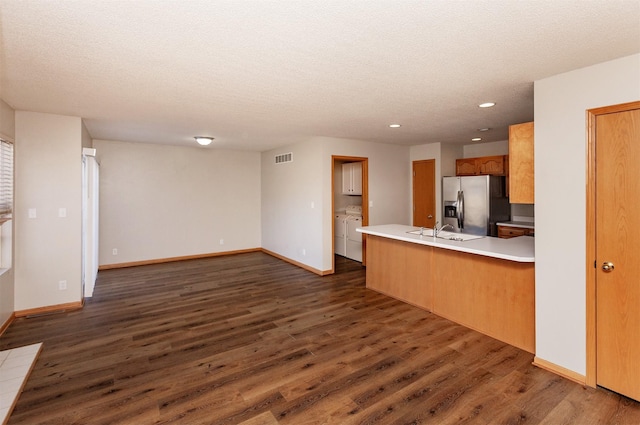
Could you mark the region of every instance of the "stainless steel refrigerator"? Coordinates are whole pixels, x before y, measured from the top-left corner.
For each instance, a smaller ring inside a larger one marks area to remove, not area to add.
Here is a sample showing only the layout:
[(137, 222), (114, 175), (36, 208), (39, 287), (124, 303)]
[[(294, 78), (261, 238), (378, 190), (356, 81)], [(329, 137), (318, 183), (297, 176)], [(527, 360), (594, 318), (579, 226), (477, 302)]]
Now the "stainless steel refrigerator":
[(452, 226), (455, 232), (491, 236), (497, 236), (497, 222), (510, 221), (510, 206), (506, 191), (506, 178), (497, 176), (466, 176), (462, 177), (443, 177), (442, 195), (443, 199), (443, 224), (448, 224)]

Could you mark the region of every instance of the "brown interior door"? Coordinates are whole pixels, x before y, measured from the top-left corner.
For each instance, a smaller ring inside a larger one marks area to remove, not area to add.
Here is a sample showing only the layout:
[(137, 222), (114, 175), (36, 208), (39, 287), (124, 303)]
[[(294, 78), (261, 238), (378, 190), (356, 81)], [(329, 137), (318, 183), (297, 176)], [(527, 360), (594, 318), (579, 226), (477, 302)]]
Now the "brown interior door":
[(430, 160), (413, 161), (413, 225), (423, 227), (434, 227), (436, 220), (435, 174), (435, 159)]
[(596, 384), (640, 401), (640, 262), (637, 257), (640, 252), (640, 165), (640, 108), (628, 111), (599, 115), (596, 119), (596, 331)]

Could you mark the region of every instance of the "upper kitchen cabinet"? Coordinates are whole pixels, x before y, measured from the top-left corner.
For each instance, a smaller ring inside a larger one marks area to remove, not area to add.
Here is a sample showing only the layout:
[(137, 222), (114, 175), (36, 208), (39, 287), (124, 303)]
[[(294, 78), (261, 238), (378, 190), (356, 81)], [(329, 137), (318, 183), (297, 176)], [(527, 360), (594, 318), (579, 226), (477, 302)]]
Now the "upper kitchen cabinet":
[(509, 184), (509, 193), (510, 203), (525, 204), (534, 204), (534, 121), (525, 123), (513, 125), (509, 127), (509, 153), (510, 157), (509, 170), (510, 179)]
[(352, 162), (350, 163), (344, 163), (342, 166), (342, 193), (346, 195), (362, 195), (362, 162)]
[(509, 166), (509, 155), (499, 155), (497, 156), (491, 156), (472, 158), (456, 159), (456, 176), (484, 175), (505, 176), (508, 174)]
[(456, 176), (463, 176), (476, 175), (476, 158), (466, 158), (462, 159), (456, 159)]

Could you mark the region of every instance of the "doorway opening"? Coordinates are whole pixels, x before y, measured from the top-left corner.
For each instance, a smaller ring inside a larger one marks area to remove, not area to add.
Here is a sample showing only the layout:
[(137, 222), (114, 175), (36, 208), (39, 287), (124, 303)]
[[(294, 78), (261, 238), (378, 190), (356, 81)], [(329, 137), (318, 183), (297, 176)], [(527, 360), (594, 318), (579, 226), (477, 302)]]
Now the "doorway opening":
[(368, 199), (368, 158), (364, 157), (340, 156), (333, 155), (332, 160), (332, 238), (332, 273), (335, 272), (335, 254), (341, 255), (361, 262), (366, 266), (366, 235), (355, 232), (355, 227), (367, 226), (369, 222)]

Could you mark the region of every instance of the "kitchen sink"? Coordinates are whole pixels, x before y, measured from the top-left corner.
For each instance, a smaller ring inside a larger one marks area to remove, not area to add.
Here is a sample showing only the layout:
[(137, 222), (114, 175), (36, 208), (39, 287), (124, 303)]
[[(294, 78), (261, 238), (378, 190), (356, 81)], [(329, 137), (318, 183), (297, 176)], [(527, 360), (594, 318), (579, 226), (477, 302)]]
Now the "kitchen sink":
[[(438, 233), (437, 238), (447, 240), (461, 241), (465, 241), (483, 238), (484, 236), (444, 231)], [(425, 228), (422, 236), (433, 237), (433, 229), (429, 228)], [(420, 229), (416, 229), (418, 230), (408, 231), (407, 233), (416, 235), (420, 235)]]
[[(427, 236), (432, 237), (433, 235), (433, 229), (431, 228), (424, 228), (422, 235), (423, 236)], [(421, 230), (419, 229), (417, 230), (411, 231), (407, 231), (407, 233), (417, 235), (421, 235)]]
[(484, 236), (468, 234), (442, 231), (436, 237), (448, 240), (465, 241), (477, 239), (484, 238)]

